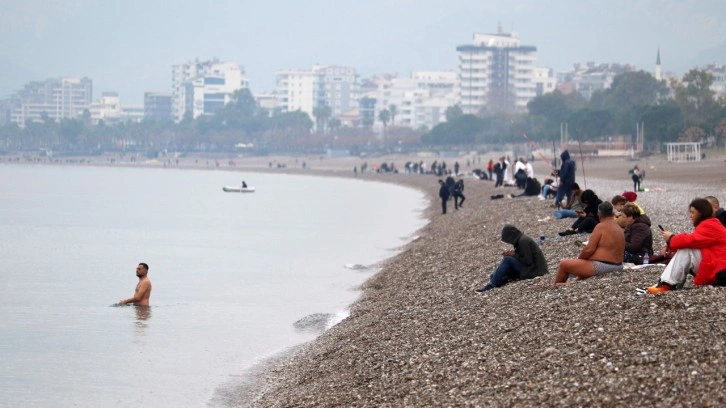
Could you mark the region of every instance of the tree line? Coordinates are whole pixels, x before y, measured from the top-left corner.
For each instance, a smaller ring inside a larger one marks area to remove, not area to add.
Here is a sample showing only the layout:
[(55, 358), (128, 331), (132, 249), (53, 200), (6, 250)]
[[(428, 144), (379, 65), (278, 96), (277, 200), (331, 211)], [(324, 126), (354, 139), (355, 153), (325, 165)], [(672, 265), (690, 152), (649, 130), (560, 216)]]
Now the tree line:
[(642, 123), (645, 130), (647, 144), (652, 150), (664, 142), (697, 142), (711, 139), (720, 147), (726, 139), (726, 101), (717, 97), (711, 87), (714, 81), (713, 75), (705, 71), (694, 69), (685, 74), (680, 81), (672, 80), (670, 84), (657, 80), (649, 73), (642, 71), (622, 73), (614, 77), (612, 84), (609, 88), (595, 91), (589, 101), (575, 91), (567, 94), (557, 91), (539, 96), (528, 103), (528, 113), (515, 115), (511, 110), (491, 108), (482, 110), (476, 115), (464, 115), (459, 107), (451, 107), (446, 112), (447, 122), (438, 125), (421, 137), (424, 143), (434, 145), (463, 145), (498, 144), (523, 140), (519, 132), (523, 132), (531, 139), (538, 142), (559, 141), (561, 125), (566, 123), (571, 140), (588, 141), (606, 141), (611, 137), (621, 135), (635, 136), (637, 123)]
[[(644, 125), (647, 140), (652, 148), (664, 142), (713, 140), (721, 147), (726, 139), (726, 105), (711, 89), (714, 79), (711, 74), (700, 70), (691, 70), (679, 81), (659, 81), (644, 71), (628, 72), (617, 75), (609, 88), (593, 92), (591, 100), (586, 100), (577, 91), (566, 94), (557, 91), (539, 96), (528, 103), (528, 113), (515, 113), (513, 109), (492, 102), (475, 114), (464, 114), (458, 105), (446, 109), (447, 121), (428, 129), (412, 129), (396, 125), (397, 106), (392, 105), (380, 110), (377, 118), (367, 116), (351, 126), (342, 126), (340, 118), (332, 117), (330, 106), (318, 106), (313, 110), (314, 122), (305, 112), (270, 112), (260, 107), (248, 89), (242, 89), (234, 93), (232, 101), (213, 115), (203, 115), (195, 119), (188, 115), (180, 122), (147, 120), (138, 123), (92, 124), (89, 111), (77, 119), (66, 119), (56, 122), (44, 115), (41, 121), (28, 121), (23, 129), (12, 123), (0, 128), (0, 150), (15, 151), (44, 149), (61, 153), (92, 154), (119, 150), (144, 152), (163, 151), (232, 151), (244, 149), (256, 154), (306, 152), (320, 152), (326, 149), (349, 149), (353, 154), (365, 151), (390, 151), (395, 149), (444, 148), (475, 148), (480, 145), (523, 142), (521, 132), (539, 143), (559, 140), (561, 124), (566, 123), (571, 139), (582, 141), (604, 141), (613, 136), (635, 134), (636, 122)], [(383, 125), (382, 135), (375, 134), (371, 129), (375, 118)]]

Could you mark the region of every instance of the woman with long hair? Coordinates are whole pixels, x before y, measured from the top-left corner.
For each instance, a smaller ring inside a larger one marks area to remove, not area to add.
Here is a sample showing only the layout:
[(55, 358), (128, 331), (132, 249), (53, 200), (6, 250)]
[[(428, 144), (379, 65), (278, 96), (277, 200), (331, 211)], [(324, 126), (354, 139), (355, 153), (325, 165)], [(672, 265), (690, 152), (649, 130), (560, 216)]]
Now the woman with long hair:
[(717, 283), (717, 273), (726, 271), (726, 229), (717, 218), (713, 218), (713, 208), (707, 200), (702, 198), (696, 198), (689, 204), (689, 214), (695, 230), (691, 233), (675, 234), (667, 230), (660, 231), (662, 236), (666, 243), (668, 251), (677, 251), (664, 270), (657, 285), (648, 288), (648, 293), (661, 293), (682, 287), (686, 281), (688, 274), (694, 274), (693, 285), (713, 285)]

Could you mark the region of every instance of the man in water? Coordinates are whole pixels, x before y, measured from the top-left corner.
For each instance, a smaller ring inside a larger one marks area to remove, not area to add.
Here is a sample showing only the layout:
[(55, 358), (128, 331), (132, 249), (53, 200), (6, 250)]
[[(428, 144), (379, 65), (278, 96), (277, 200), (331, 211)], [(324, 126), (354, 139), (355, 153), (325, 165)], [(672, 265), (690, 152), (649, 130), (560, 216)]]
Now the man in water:
[(119, 305), (133, 304), (137, 306), (149, 306), (149, 300), (152, 288), (151, 281), (147, 278), (149, 266), (145, 263), (139, 263), (136, 269), (136, 276), (140, 279), (136, 287), (135, 292), (133, 297), (126, 299), (122, 299), (119, 301)]
[(570, 274), (576, 276), (577, 280), (583, 280), (595, 276), (599, 276), (613, 272), (621, 271), (623, 267), (622, 263), (625, 246), (624, 231), (614, 220), (613, 207), (610, 202), (603, 202), (598, 207), (599, 222), (593, 231), (587, 245), (583, 249), (577, 259), (564, 259), (560, 261), (555, 281), (556, 285), (566, 284)]

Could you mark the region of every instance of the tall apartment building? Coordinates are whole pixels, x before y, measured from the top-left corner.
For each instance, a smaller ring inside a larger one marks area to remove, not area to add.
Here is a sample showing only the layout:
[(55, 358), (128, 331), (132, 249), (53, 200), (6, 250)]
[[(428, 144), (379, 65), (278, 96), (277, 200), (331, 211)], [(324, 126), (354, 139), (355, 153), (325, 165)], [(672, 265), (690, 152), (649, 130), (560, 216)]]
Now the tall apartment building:
[(461, 106), (464, 113), (476, 113), (485, 108), (509, 111), (524, 111), (528, 102), (536, 96), (535, 72), (536, 46), (521, 45), (517, 32), (503, 33), (500, 28), (496, 34), (486, 34), (474, 33), (473, 44), (457, 46)]
[[(379, 129), (383, 125), (378, 120), (379, 113), (385, 109), (391, 109), (391, 105), (395, 105), (395, 118), (391, 118), (389, 125), (404, 126), (416, 129), (423, 127), (430, 128), (446, 121), (445, 113), (448, 108), (459, 103), (458, 75), (455, 71), (414, 71), (409, 78), (400, 78), (388, 75), (379, 76), (366, 80), (366, 91), (361, 99), (361, 122), (370, 123), (372, 117), (375, 128)], [(362, 105), (364, 101), (368, 105), (374, 100), (374, 106), (372, 114), (370, 107)]]
[(63, 77), (40, 81), (34, 81), (27, 84), (11, 98), (15, 102), (10, 112), (10, 120), (23, 128), (27, 120), (39, 121), (46, 115), (51, 120), (58, 121), (62, 119), (76, 118), (82, 115), (83, 111), (89, 108), (92, 100), (92, 80), (88, 78), (68, 77)]
[(313, 110), (320, 106), (329, 106), (331, 110), (331, 117), (339, 117), (351, 110), (357, 108), (359, 88), (357, 71), (353, 68), (338, 66), (314, 66), (309, 70), (288, 70), (276, 72), (276, 83), (275, 94), (279, 110), (283, 112), (300, 110), (308, 114), (314, 122)]
[(145, 92), (144, 97), (144, 118), (153, 120), (166, 121), (172, 120), (172, 96), (170, 93), (162, 92)]
[(248, 87), (248, 81), (245, 76), (244, 68), (240, 65), (232, 62), (220, 62), (216, 60), (204, 61), (200, 62), (199, 59), (172, 66), (172, 113), (175, 121), (181, 121), (188, 111), (195, 119), (201, 115), (210, 115), (231, 101), (233, 93), (240, 89)]

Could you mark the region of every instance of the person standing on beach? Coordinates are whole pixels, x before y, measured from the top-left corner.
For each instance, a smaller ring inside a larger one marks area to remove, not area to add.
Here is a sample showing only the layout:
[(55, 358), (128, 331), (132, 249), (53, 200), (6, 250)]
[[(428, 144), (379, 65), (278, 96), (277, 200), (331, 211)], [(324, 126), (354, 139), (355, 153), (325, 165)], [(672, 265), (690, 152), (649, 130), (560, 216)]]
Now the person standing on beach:
[(632, 189), (636, 192), (640, 191), (640, 186), (641, 180), (640, 171), (638, 167), (638, 165), (635, 165), (633, 169), (631, 171), (631, 178), (633, 182), (634, 189)]
[(489, 284), (475, 291), (481, 293), (502, 286), (511, 281), (516, 280), (530, 279), (540, 276), (545, 275), (548, 271), (546, 260), (540, 248), (533, 239), (525, 235), (513, 225), (505, 225), (502, 230), (501, 235), (501, 240), (509, 244), (513, 245), (514, 249), (503, 252), (504, 257), (496, 270), (492, 273)]
[(494, 164), (492, 159), (490, 159), (487, 164), (487, 170), (489, 178), (489, 180), (492, 180), (493, 178)]
[(555, 279), (555, 285), (566, 284), (570, 274), (575, 275), (578, 281), (595, 276), (599, 276), (609, 273), (623, 270), (623, 259), (625, 248), (625, 239), (623, 230), (614, 220), (614, 210), (612, 204), (608, 202), (602, 202), (598, 207), (599, 222), (592, 232), (587, 244), (582, 250), (577, 259), (564, 259), (560, 261)]
[(439, 196), (441, 200), (442, 208), (442, 214), (446, 214), (447, 210), (447, 202), (450, 196), (450, 191), (449, 187), (445, 184), (443, 180), (439, 179), (438, 181), (440, 186), (439, 191)]
[(466, 197), (463, 195), (464, 187), (464, 183), (463, 179), (459, 179), (455, 184), (453, 190), (453, 195), (455, 203), (455, 209), (458, 209), (459, 207), (463, 207), (463, 203)]
[(122, 299), (119, 301), (119, 305), (133, 304), (136, 306), (149, 306), (149, 302), (152, 286), (150, 281), (147, 276), (149, 268), (146, 263), (138, 263), (136, 270), (136, 276), (138, 277), (139, 281), (135, 289), (135, 292), (133, 297), (126, 299)]
[(561, 167), (558, 174), (560, 179), (559, 185), (557, 189), (557, 194), (555, 202), (557, 206), (560, 206), (563, 199), (567, 197), (567, 205), (569, 205), (572, 192), (572, 186), (575, 182), (576, 168), (576, 163), (571, 158), (568, 150), (564, 150), (560, 155), (562, 162)]

